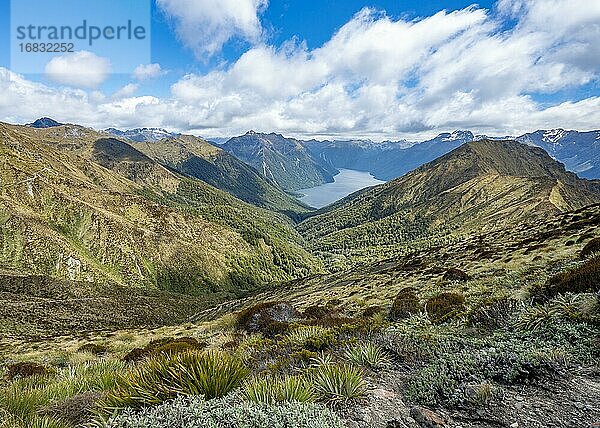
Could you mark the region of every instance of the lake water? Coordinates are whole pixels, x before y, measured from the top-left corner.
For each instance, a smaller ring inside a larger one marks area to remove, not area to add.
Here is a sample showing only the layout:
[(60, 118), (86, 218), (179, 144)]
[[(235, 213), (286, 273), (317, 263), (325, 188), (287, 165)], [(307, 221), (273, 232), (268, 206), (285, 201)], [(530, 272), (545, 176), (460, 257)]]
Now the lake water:
[(305, 195), (297, 199), (315, 208), (321, 208), (343, 198), (348, 195), (363, 188), (381, 184), (386, 182), (374, 178), (370, 173), (366, 172), (347, 169), (339, 169), (340, 173), (334, 177), (335, 182), (331, 183), (327, 183), (311, 188), (298, 190), (297, 193)]

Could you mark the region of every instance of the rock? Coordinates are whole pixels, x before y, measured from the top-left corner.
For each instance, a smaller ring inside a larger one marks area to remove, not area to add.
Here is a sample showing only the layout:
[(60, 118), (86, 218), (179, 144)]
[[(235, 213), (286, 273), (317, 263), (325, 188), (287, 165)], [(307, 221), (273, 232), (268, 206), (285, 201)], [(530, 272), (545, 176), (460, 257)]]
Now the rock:
[(371, 393), (373, 397), (381, 399), (393, 399), (397, 397), (397, 395), (395, 392), (384, 389), (374, 389)]
[(421, 427), (426, 428), (443, 428), (448, 426), (446, 420), (436, 413), (431, 410), (420, 406), (416, 406), (410, 409), (410, 415)]
[(407, 426), (403, 423), (401, 421), (395, 420), (391, 420), (386, 422), (386, 428), (406, 428)]
[(518, 428), (519, 426), (518, 422), (515, 422), (511, 424), (510, 427), (511, 428)]

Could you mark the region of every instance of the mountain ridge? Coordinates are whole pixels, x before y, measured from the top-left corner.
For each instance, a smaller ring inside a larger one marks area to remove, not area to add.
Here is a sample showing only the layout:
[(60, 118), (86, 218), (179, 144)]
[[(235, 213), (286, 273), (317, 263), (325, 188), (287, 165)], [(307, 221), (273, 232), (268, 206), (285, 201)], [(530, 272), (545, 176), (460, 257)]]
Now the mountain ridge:
[(588, 181), (566, 171), (563, 165), (555, 161), (541, 148), (527, 146), (514, 141), (500, 141), (482, 140), (465, 144), (445, 155), (387, 183), (357, 192), (317, 212), (299, 225), (299, 230), (314, 246), (314, 250), (342, 254), (351, 250), (363, 257), (372, 249), (383, 254), (413, 241), (427, 240), (434, 236), (439, 238), (456, 232), (461, 233), (473, 228), (484, 230), (507, 226), (521, 222), (524, 218), (545, 220), (558, 213), (576, 209), (600, 201), (600, 181)]

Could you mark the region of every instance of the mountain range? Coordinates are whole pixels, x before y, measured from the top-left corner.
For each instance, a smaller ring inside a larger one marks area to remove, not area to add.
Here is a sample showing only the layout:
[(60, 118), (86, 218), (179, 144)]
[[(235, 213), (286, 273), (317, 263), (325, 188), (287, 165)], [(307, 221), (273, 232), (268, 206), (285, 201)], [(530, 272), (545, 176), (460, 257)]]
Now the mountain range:
[(386, 181), (399, 177), (416, 168), (445, 154), (466, 143), (483, 139), (494, 140), (503, 140), (512, 139), (526, 144), (540, 147), (547, 151), (553, 158), (565, 164), (568, 170), (576, 173), (583, 178), (600, 178), (600, 131), (578, 132), (559, 130), (539, 131), (514, 138), (508, 137), (492, 137), (476, 135), (469, 131), (455, 131), (451, 133), (443, 133), (427, 141), (411, 142), (406, 140), (377, 142), (366, 140), (312, 140), (304, 141), (286, 138), (277, 134), (265, 134), (250, 132), (243, 136), (230, 139), (223, 147), (232, 154), (255, 168), (264, 176), (288, 190), (296, 190), (330, 182), (338, 169), (344, 168), (370, 172), (375, 178)]
[(299, 229), (316, 251), (371, 260), (379, 256), (388, 257), (407, 243), (444, 239), (455, 234), (510, 228), (527, 220), (543, 222), (563, 212), (572, 211), (600, 201), (600, 181), (591, 181), (579, 178), (573, 173), (566, 171), (563, 165), (553, 159), (541, 148), (529, 146), (513, 141), (478, 140), (467, 143), (395, 180), (357, 192), (318, 212), (299, 225)]
[(165, 138), (177, 137), (180, 134), (168, 132), (167, 130), (160, 128), (138, 128), (126, 130), (125, 131), (114, 128), (108, 128), (103, 131), (115, 137), (122, 138), (136, 142), (155, 142)]
[(205, 182), (162, 164), (123, 140), (76, 125), (41, 128), (0, 124), (0, 146), (3, 162), (0, 168), (1, 191), (0, 224), (2, 243), (0, 263), (5, 273), (37, 275), (116, 286), (136, 287), (205, 296), (244, 293), (268, 283), (305, 275), (320, 270), (320, 262), (304, 249), (303, 240), (295, 230), (289, 217), (247, 203)]
[(298, 140), (284, 137), (276, 133), (267, 134), (250, 131), (244, 135), (232, 138), (220, 147), (236, 157), (252, 166), (257, 170), (267, 179), (283, 189), (290, 191), (313, 187), (320, 184), (334, 181), (333, 176), (338, 173), (337, 169), (329, 163), (321, 161), (308, 150), (304, 143)]

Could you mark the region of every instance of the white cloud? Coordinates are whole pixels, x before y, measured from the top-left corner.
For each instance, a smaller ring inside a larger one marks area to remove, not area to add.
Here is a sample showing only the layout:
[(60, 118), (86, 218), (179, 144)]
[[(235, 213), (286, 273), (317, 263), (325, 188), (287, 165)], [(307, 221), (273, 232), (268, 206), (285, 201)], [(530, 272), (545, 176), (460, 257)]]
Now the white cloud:
[(268, 0), (157, 0), (158, 6), (170, 17), (174, 20), (176, 32), (184, 44), (195, 52), (198, 58), (204, 58), (218, 53), (226, 42), (235, 37), (239, 37), (255, 44), (260, 39), (262, 32), (262, 27), (258, 16), (268, 4)]
[[(169, 98), (133, 97), (135, 85), (122, 88), (115, 97), (106, 98), (81, 91), (56, 89), (30, 82), (15, 74), (8, 84), (6, 70), (1, 84), (10, 101), (0, 100), (0, 117), (30, 121), (37, 116), (53, 114), (54, 108), (67, 115), (68, 121), (97, 126), (159, 126), (206, 135), (233, 135), (251, 129), (280, 132), (290, 135), (386, 139), (417, 138), (462, 127), (491, 135), (513, 135), (541, 128), (559, 127), (581, 129), (597, 128), (600, 121), (600, 97), (591, 88), (583, 99), (550, 102), (554, 93), (577, 93), (584, 84), (593, 89), (600, 75), (600, 27), (589, 22), (600, 22), (599, 3), (576, 0), (579, 10), (571, 11), (572, 2), (565, 0), (508, 1), (502, 0), (493, 11), (472, 7), (450, 13), (443, 12), (415, 21), (394, 19), (372, 9), (364, 9), (343, 26), (322, 46), (311, 50), (302, 41), (292, 40), (277, 48), (259, 42), (226, 68), (219, 68), (205, 74), (188, 74), (172, 85)], [(507, 15), (517, 20), (513, 27), (506, 29)]]
[(148, 65), (141, 64), (137, 67), (135, 69), (133, 73), (133, 77), (138, 81), (142, 81), (159, 77), (167, 73), (161, 68), (160, 64), (157, 63), (147, 64)]
[(109, 60), (98, 56), (91, 52), (85, 51), (80, 51), (61, 56), (53, 57), (47, 64), (45, 68), (45, 73), (48, 78), (57, 83), (76, 87), (89, 88), (96, 87), (105, 81), (109, 74), (111, 66)]
[(130, 97), (137, 92), (139, 88), (139, 84), (129, 83), (118, 90), (112, 95), (113, 99), (119, 99), (126, 98)]

